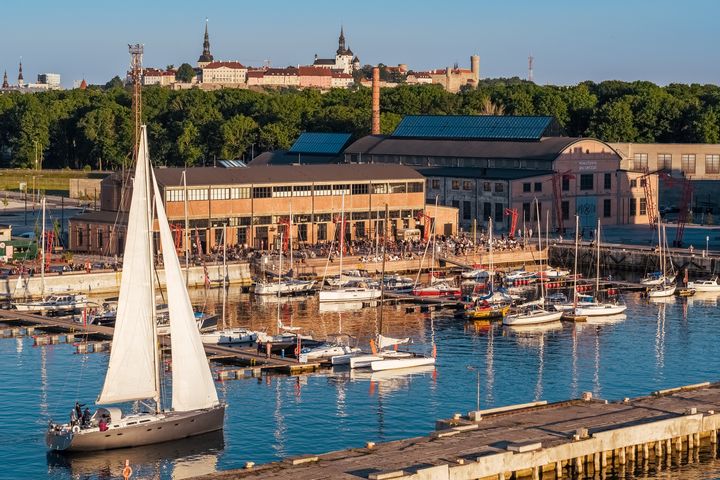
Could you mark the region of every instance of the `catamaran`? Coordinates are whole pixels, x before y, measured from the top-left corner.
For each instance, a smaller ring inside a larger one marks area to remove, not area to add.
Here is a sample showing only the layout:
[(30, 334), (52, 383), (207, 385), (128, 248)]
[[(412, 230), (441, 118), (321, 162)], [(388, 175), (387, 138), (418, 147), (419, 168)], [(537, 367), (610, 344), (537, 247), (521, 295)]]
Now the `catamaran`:
[[(75, 419), (68, 423), (50, 422), (46, 434), (46, 443), (51, 450), (76, 451), (90, 451), (147, 445), (189, 437), (223, 429), (225, 405), (219, 401), (209, 366), (195, 321), (193, 312), (160, 193), (149, 160), (146, 126), (141, 126), (128, 223), (117, 315), (111, 354), (103, 388), (96, 403), (104, 406), (97, 409), (89, 422), (82, 424)], [(166, 409), (162, 403), (160, 371), (162, 366), (158, 344), (154, 277), (152, 196), (153, 192), (156, 217), (160, 232), (160, 240), (164, 257), (171, 332), (172, 374), (172, 404)], [(109, 406), (138, 400), (148, 411), (125, 415), (120, 408)]]

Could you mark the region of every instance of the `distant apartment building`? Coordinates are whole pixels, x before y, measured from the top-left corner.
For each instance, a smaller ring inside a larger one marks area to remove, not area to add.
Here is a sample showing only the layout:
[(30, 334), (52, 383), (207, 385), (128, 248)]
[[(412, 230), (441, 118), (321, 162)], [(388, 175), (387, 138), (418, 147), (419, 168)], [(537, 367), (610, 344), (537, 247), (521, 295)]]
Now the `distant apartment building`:
[(203, 65), (202, 70), (201, 82), (204, 84), (218, 84), (230, 86), (241, 85), (246, 84), (248, 68), (236, 61), (214, 61)]
[(142, 84), (146, 86), (151, 85), (169, 86), (176, 82), (176, 70), (173, 69), (163, 70), (152, 68), (145, 68), (142, 73)]
[(44, 73), (42, 74), (38, 74), (37, 79), (37, 84), (47, 85), (49, 89), (61, 89), (61, 75), (56, 73)]
[(477, 55), (472, 55), (470, 60), (471, 64), (471, 69), (461, 69), (457, 65), (452, 68), (438, 69), (420, 72), (412, 72), (408, 74), (406, 81), (410, 84), (441, 84), (448, 92), (457, 93), (463, 86), (477, 87), (480, 77), (480, 57)]

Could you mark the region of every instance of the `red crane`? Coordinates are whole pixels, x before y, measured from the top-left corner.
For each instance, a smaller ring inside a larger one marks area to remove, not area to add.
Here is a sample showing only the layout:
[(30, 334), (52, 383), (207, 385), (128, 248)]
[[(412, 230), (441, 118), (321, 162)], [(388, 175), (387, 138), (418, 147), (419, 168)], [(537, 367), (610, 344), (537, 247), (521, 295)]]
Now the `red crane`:
[(647, 212), (650, 226), (654, 227), (658, 220), (658, 209), (655, 203), (655, 195), (652, 187), (652, 183), (647, 179), (652, 175), (658, 175), (658, 182), (661, 178), (666, 182), (668, 187), (672, 189), (677, 188), (681, 189), (681, 196), (678, 213), (676, 235), (673, 246), (678, 247), (682, 246), (684, 231), (688, 218), (693, 188), (689, 177), (684, 177), (676, 178), (671, 176), (667, 170), (663, 169), (645, 173), (638, 178), (645, 194)]
[(282, 252), (286, 252), (288, 249), (290, 233), (290, 217), (281, 217), (277, 224), (285, 226), (282, 230), (283, 234), (282, 241)]
[(564, 179), (574, 179), (576, 175), (573, 175), (571, 170), (567, 170), (563, 172), (553, 172), (552, 178), (552, 182), (554, 201), (555, 212), (557, 220), (558, 230), (562, 235), (564, 231), (562, 205), (562, 183)]
[(503, 214), (511, 216), (511, 223), (509, 233), (509, 238), (514, 240), (518, 221), (518, 212), (517, 208), (506, 208)]
[(423, 229), (423, 239), (426, 243), (429, 239), (430, 233), (434, 219), (428, 215), (423, 211), (421, 211), (416, 214), (415, 220), (420, 221), (424, 220), (425, 221)]

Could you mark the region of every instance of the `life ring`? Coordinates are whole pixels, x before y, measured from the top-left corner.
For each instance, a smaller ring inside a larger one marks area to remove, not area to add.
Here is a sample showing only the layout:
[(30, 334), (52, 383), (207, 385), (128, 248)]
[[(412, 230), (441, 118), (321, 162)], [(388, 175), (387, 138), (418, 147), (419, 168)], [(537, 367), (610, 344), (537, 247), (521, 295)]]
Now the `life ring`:
[(75, 434), (80, 432), (80, 427), (78, 425), (74, 425), (72, 428), (72, 432), (75, 433)]

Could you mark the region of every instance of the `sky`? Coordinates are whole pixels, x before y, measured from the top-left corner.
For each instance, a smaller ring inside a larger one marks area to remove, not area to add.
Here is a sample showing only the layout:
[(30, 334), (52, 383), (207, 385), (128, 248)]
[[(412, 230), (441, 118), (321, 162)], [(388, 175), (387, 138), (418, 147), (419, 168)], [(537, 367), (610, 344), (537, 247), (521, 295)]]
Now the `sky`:
[(720, 69), (717, 20), (720, 16), (720, 1), (714, 0), (470, 0), (365, 0), (357, 2), (338, 0), (190, 0), (126, 0), (111, 2), (104, 0), (36, 0), (5, 3), (0, 18), (0, 71), (7, 70), (11, 83), (16, 82), (18, 61), (22, 58), (26, 82), (35, 80), (38, 73), (59, 72), (66, 87), (83, 78), (92, 84), (105, 83), (117, 74), (123, 77), (129, 62), (127, 43), (142, 43), (145, 47), (144, 66), (159, 67), (187, 62), (194, 65), (201, 52), (206, 17), (209, 21), (211, 50), (216, 60), (237, 60), (245, 65), (260, 66), (266, 60), (276, 67), (312, 63), (314, 53), (325, 58), (334, 57), (340, 26), (344, 25), (347, 42), (363, 64), (406, 64), (416, 71), (458, 65), (469, 68), (469, 55), (480, 54), (482, 78), (527, 77), (528, 55), (534, 56), (534, 80), (540, 84), (572, 85), (585, 80), (645, 80), (664, 85), (670, 83), (719, 83)]

